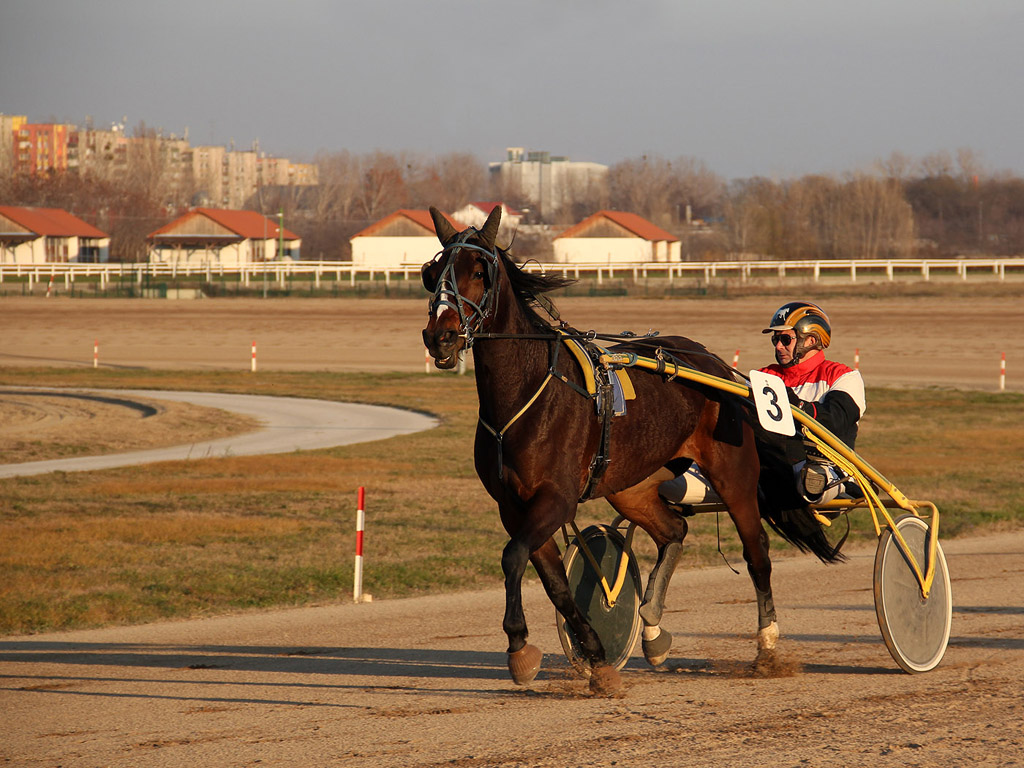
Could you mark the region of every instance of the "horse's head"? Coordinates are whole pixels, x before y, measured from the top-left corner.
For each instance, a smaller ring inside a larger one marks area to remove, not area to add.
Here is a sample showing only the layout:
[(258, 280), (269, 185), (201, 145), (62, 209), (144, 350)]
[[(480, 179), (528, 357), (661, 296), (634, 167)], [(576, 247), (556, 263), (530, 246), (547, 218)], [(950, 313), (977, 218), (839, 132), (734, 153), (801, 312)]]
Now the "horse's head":
[(500, 259), (494, 246), (502, 211), (498, 205), (492, 211), (481, 230), (470, 228), (459, 233), (436, 208), (431, 206), (430, 211), (442, 249), (436, 257), (422, 266), (422, 279), (425, 288), (431, 293), (428, 324), (423, 331), (424, 343), (437, 368), (450, 369), (457, 364), (459, 352), (472, 345), (473, 334), (481, 331), (486, 321), (493, 316), (497, 299)]

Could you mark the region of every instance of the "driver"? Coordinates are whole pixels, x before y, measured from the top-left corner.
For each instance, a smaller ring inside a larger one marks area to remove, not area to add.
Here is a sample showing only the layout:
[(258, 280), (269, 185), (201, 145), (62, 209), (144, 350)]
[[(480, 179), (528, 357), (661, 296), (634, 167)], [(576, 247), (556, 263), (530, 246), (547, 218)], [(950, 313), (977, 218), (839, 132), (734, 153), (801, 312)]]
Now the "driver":
[[(831, 323), (823, 310), (812, 302), (794, 301), (782, 306), (774, 313), (768, 327), (761, 332), (770, 335), (776, 362), (760, 370), (780, 377), (789, 391), (792, 404), (812, 416), (852, 449), (856, 440), (859, 420), (866, 409), (864, 385), (860, 372), (840, 363), (827, 360), (824, 351), (831, 343)], [(840, 476), (834, 465), (809, 448), (805, 458), (795, 462), (794, 470), (799, 478), (798, 488), (806, 501), (813, 503), (828, 501), (837, 497), (846, 478)]]

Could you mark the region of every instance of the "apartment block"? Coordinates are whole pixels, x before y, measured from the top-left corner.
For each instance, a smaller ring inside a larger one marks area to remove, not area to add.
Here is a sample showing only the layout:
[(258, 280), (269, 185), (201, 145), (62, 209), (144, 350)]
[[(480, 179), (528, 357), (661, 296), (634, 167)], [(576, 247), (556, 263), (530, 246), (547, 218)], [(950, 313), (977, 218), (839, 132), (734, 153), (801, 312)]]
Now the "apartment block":
[(25, 122), (12, 131), (13, 151), (13, 170), (18, 173), (36, 174), (52, 170), (66, 170), (68, 166), (68, 137), (74, 126), (62, 124), (35, 124)]
[(108, 129), (98, 129), (89, 124), (84, 128), (60, 124), (32, 124), (23, 116), (0, 115), (0, 172), (34, 174), (51, 170), (62, 170), (111, 181), (131, 178), (144, 180), (165, 195), (167, 204), (201, 204), (235, 210), (246, 205), (258, 191), (265, 187), (286, 186), (309, 186), (318, 184), (317, 167), (310, 164), (294, 164), (285, 158), (268, 157), (255, 142), (251, 150), (237, 151), (220, 146), (190, 146), (187, 129), (183, 137), (156, 133), (142, 136), (127, 136), (123, 125), (114, 124)]
[(489, 169), (492, 178), (505, 196), (521, 196), (531, 201), (541, 217), (553, 213), (562, 207), (568, 199), (591, 186), (605, 183), (609, 167), (597, 163), (572, 161), (567, 157), (554, 155), (546, 151), (528, 151), (521, 147), (511, 147), (506, 149), (506, 160), (490, 164)]

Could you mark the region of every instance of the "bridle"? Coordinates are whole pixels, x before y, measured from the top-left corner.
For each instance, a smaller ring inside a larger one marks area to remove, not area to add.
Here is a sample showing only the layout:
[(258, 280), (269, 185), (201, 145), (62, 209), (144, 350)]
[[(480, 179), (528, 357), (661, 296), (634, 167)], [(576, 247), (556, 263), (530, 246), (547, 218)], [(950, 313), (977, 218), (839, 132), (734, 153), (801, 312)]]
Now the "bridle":
[[(471, 348), (475, 337), (480, 335), (484, 328), (484, 323), (496, 313), (499, 293), (498, 286), (499, 258), (497, 252), (466, 241), (478, 231), (471, 228), (459, 234), (457, 239), (443, 248), (433, 259), (433, 263), (444, 260), (444, 265), (428, 305), (429, 315), (437, 317), (446, 306), (455, 309), (459, 319), (460, 336), (465, 339), (465, 348)], [(484, 293), (478, 303), (467, 298), (460, 292), (455, 272), (456, 257), (463, 249), (477, 251), (485, 256), (486, 273)]]

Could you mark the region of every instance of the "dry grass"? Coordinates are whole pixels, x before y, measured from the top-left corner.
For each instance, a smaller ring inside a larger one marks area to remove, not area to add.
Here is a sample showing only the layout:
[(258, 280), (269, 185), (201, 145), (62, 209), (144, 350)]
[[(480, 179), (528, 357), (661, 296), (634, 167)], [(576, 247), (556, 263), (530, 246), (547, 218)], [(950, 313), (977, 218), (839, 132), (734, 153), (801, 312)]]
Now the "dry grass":
[[(443, 425), (429, 433), (308, 453), (201, 460), (85, 473), (61, 473), (0, 481), (0, 634), (134, 622), (275, 606), (346, 600), (352, 591), (356, 489), (367, 487), (365, 589), (379, 598), (501, 584), (499, 556), (505, 540), (493, 503), (482, 490), (471, 463), (477, 399), (470, 377), (304, 373), (261, 374), (59, 371), (0, 370), (0, 382), (12, 384), (196, 389), (294, 395), (395, 405), (439, 413)], [(859, 446), (872, 463), (910, 495), (934, 500), (942, 510), (945, 537), (986, 525), (1019, 525), (1024, 501), (1020, 472), (1024, 464), (1024, 397), (948, 391), (872, 390)], [(715, 517), (698, 515), (692, 522), (684, 567), (719, 562)], [(742, 564), (733, 528), (722, 516), (722, 547), (735, 567)], [(607, 521), (611, 514), (605, 502), (592, 502), (581, 508), (581, 522)], [(855, 539), (873, 539), (867, 519), (854, 519)], [(650, 543), (638, 535), (637, 549), (645, 561), (654, 554)], [(773, 552), (785, 557), (787, 548), (775, 542)]]

